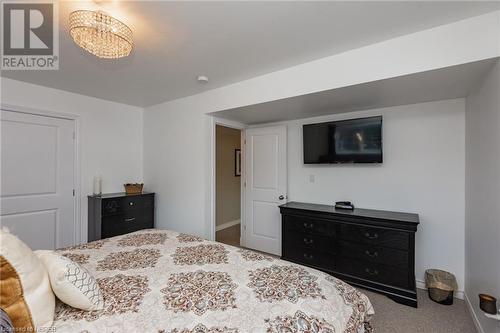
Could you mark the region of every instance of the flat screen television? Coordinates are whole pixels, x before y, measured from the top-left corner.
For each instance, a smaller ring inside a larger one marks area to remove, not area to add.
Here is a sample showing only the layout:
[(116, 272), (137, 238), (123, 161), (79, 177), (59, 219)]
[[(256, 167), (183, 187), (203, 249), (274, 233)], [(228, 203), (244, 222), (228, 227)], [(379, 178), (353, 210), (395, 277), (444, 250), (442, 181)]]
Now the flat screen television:
[(382, 116), (371, 117), (321, 123), (303, 125), (303, 142), (304, 164), (353, 163), (382, 163), (383, 159), (382, 148)]

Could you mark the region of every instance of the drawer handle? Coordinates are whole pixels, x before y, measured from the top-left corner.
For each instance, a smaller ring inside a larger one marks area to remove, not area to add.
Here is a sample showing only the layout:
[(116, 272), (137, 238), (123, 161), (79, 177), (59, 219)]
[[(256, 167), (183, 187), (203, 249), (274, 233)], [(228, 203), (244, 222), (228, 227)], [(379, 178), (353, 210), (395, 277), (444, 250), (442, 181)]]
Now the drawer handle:
[(303, 223), (304, 228), (309, 229), (310, 229), (314, 228), (314, 224), (313, 223), (309, 223), (309, 224), (306, 222)]
[(368, 256), (372, 258), (374, 258), (378, 257), (378, 252), (376, 251), (370, 252), (368, 249), (367, 251), (366, 249), (365, 254)]
[(378, 234), (376, 233), (371, 234), (368, 232), (366, 232), (365, 235), (366, 238), (371, 239), (376, 239), (378, 238)]
[(127, 222), (131, 222), (135, 220), (137, 218), (133, 217), (131, 218), (125, 218), (124, 221)]
[(304, 238), (303, 241), (304, 243), (309, 245), (314, 243), (314, 240), (312, 239)]
[(315, 257), (313, 255), (304, 253), (303, 255), (305, 259), (310, 260), (311, 260)]
[(365, 271), (367, 273), (370, 275), (378, 275), (378, 270), (374, 269), (376, 270), (369, 269), (371, 268), (366, 268)]

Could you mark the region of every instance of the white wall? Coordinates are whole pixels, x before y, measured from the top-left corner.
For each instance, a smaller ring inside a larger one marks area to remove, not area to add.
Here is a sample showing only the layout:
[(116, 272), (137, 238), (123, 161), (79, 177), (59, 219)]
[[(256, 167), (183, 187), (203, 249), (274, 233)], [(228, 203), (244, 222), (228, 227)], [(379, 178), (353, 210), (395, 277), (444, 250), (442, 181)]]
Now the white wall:
[(143, 138), (143, 112), (142, 108), (135, 107), (94, 98), (4, 78), (1, 78), (1, 102), (10, 105), (52, 112), (72, 114), (78, 116), (79, 130), (81, 186), (80, 190), (81, 204), (80, 214), (82, 223), (81, 234), (83, 240), (87, 240), (87, 195), (92, 194), (93, 188), (93, 177), (101, 174), (103, 181), (103, 193), (123, 192), (123, 184), (129, 182), (142, 182)]
[(212, 122), (209, 116), (192, 112), (187, 109), (175, 109), (151, 108), (144, 112), (144, 180), (150, 190), (156, 192), (156, 227), (163, 228), (199, 235), (207, 238), (211, 236), (209, 221), (210, 207), (208, 190), (212, 173), (209, 162), (211, 152), (210, 137)]
[[(297, 201), (328, 204), (345, 200), (352, 201), (357, 207), (419, 213), (420, 223), (416, 237), (416, 279), (423, 281), (425, 269), (432, 268), (439, 268), (455, 273), (459, 283), (459, 289), (463, 291), (464, 281), (464, 209), (465, 117), (465, 107), (463, 98), (443, 101), (401, 106), (284, 122), (288, 131), (288, 197), (290, 201)], [(370, 116), (383, 115), (383, 163), (363, 165), (303, 165), (302, 124)], [(312, 175), (315, 182), (309, 181)]]
[(491, 294), (500, 300), (500, 154), (500, 64), (498, 62), (477, 90), (467, 98), (466, 105), (466, 284), (465, 291), (470, 302), (484, 332), (500, 332), (500, 324), (485, 317), (479, 308), (478, 293), (484, 293)]

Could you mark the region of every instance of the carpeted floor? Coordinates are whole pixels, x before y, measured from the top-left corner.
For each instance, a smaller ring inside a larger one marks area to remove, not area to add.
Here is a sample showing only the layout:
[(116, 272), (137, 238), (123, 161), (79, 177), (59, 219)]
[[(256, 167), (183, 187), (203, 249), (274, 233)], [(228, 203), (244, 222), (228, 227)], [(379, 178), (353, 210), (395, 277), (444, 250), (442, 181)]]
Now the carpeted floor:
[(216, 241), (226, 244), (234, 246), (240, 246), (240, 231), (241, 227), (240, 224), (238, 224), (222, 230), (216, 232)]
[(417, 309), (399, 304), (384, 296), (364, 290), (361, 290), (368, 296), (374, 307), (375, 313), (372, 323), (375, 333), (477, 333), (470, 314), (464, 301), (455, 299), (453, 305), (449, 306), (441, 305), (434, 302), (429, 299), (425, 290), (418, 290), (418, 296), (419, 306)]

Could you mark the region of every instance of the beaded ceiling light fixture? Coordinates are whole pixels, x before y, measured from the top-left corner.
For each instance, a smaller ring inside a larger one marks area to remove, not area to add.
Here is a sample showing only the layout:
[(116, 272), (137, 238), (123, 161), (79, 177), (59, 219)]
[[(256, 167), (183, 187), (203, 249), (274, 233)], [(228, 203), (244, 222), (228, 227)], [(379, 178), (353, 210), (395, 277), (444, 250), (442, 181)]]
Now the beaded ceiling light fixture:
[(99, 11), (78, 10), (71, 13), (69, 19), (70, 34), (76, 44), (91, 53), (100, 58), (112, 59), (124, 57), (129, 55), (133, 46), (133, 35), (131, 29), (126, 25), (120, 21), (103, 12)]

